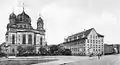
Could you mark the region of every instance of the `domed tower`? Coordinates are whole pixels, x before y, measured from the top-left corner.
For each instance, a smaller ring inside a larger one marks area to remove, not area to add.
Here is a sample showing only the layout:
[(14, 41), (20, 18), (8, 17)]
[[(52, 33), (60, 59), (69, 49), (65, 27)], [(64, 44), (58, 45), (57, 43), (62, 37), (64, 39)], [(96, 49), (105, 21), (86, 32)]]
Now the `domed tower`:
[(14, 12), (12, 12), (9, 17), (9, 20), (11, 24), (14, 24), (16, 20), (16, 14), (15, 16)]
[(31, 24), (31, 19), (24, 11), (23, 9), (23, 12), (17, 16), (17, 23), (26, 23)]
[(44, 24), (42, 18), (40, 16), (37, 21), (37, 30), (43, 30), (44, 28), (43, 29)]

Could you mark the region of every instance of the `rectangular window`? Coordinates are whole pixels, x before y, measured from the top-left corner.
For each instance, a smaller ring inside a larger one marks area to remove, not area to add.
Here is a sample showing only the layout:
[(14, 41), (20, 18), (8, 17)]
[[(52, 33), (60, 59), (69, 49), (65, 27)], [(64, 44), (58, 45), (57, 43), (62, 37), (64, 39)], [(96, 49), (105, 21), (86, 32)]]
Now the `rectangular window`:
[(68, 39), (71, 41), (71, 38)]
[(89, 39), (87, 39), (88, 44), (89, 43)]
[(96, 43), (97, 45), (97, 41), (96, 39)]
[(93, 40), (93, 43), (95, 43), (95, 40)]
[(101, 39), (101, 42), (103, 42), (103, 39)]
[(90, 45), (88, 44), (87, 44), (88, 46)]
[(42, 45), (43, 39), (41, 36), (40, 41), (40, 45)]
[(92, 44), (92, 39), (91, 42)]
[(15, 44), (15, 35), (12, 35), (12, 44)]
[(32, 35), (30, 33), (28, 36), (28, 44), (32, 44)]
[(90, 38), (92, 38), (92, 35), (90, 35)]
[(23, 36), (22, 44), (26, 44), (26, 35), (24, 33)]
[(77, 39), (76, 35), (75, 37), (74, 35), (74, 39)]

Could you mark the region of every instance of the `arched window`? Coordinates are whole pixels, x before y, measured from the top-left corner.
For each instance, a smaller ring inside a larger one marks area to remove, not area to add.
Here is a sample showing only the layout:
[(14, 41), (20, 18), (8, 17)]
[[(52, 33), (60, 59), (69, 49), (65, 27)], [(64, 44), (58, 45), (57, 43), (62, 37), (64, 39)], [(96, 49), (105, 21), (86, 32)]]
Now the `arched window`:
[(27, 35), (23, 34), (23, 39), (22, 44), (26, 44), (26, 36)]
[(41, 36), (40, 41), (40, 45), (42, 45), (42, 40), (43, 38)]
[(15, 35), (12, 35), (12, 44), (15, 44)]
[(32, 44), (32, 35), (30, 33), (28, 36), (28, 44)]

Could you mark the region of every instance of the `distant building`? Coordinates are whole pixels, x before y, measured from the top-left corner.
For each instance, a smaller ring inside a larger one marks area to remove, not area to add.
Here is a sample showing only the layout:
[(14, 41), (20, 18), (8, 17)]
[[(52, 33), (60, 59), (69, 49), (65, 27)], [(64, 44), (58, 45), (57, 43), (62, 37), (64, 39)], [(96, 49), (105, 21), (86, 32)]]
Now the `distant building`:
[(119, 54), (120, 52), (120, 44), (104, 44), (104, 53), (105, 55), (114, 54)]
[(96, 32), (97, 31), (93, 28), (87, 30), (85, 30), (79, 33), (69, 36), (65, 39), (64, 43), (60, 44), (62, 46), (65, 48), (70, 49), (71, 50), (73, 55), (89, 55), (91, 52), (95, 55), (99, 54), (103, 54), (104, 52), (104, 36)]
[(114, 50), (113, 49), (113, 45), (111, 44), (104, 44), (104, 53), (105, 55), (112, 54), (113, 54)]
[(31, 17), (30, 19), (29, 15), (26, 14), (24, 10), (22, 10), (24, 11), (16, 16), (14, 13), (14, 12), (10, 14), (9, 19), (10, 22), (7, 24), (7, 31), (5, 35), (6, 37), (6, 44), (9, 45), (7, 52), (9, 54), (15, 54), (17, 51), (17, 47), (21, 45), (22, 46), (27, 46), (32, 45), (30, 46), (35, 46), (36, 50), (37, 53), (38, 51), (38, 47), (39, 49), (41, 45), (42, 46), (46, 45), (45, 36), (45, 30), (43, 26), (44, 26), (44, 23), (41, 17), (40, 16), (36, 22), (37, 24), (37, 29), (34, 29), (32, 26), (31, 21)]

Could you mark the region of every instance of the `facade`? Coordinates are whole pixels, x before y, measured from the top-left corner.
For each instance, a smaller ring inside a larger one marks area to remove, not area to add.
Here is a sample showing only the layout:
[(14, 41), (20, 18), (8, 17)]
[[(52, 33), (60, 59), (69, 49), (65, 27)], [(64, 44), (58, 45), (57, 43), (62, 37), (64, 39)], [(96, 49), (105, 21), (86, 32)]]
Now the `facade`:
[(34, 29), (32, 26), (31, 21), (31, 17), (30, 19), (29, 15), (26, 14), (24, 10), (23, 11), (23, 12), (17, 15), (14, 14), (14, 12), (10, 14), (9, 19), (9, 23), (7, 25), (7, 31), (5, 35), (6, 37), (6, 43), (9, 47), (8, 48), (7, 53), (12, 54), (18, 53), (17, 52), (17, 47), (20, 46), (33, 46), (37, 49), (35, 51), (36, 53), (38, 52), (38, 48), (40, 48), (40, 46), (45, 46), (46, 44), (45, 38), (45, 34), (44, 23), (41, 17), (40, 16), (36, 22), (37, 24), (37, 29)]
[(67, 49), (71, 49), (73, 55), (90, 55), (88, 54), (93, 53), (95, 55), (99, 54), (103, 54), (104, 50), (104, 36), (99, 34), (99, 33), (96, 32), (94, 28), (90, 28), (92, 29), (85, 30), (79, 33), (69, 36), (65, 39), (65, 42), (60, 45)]

